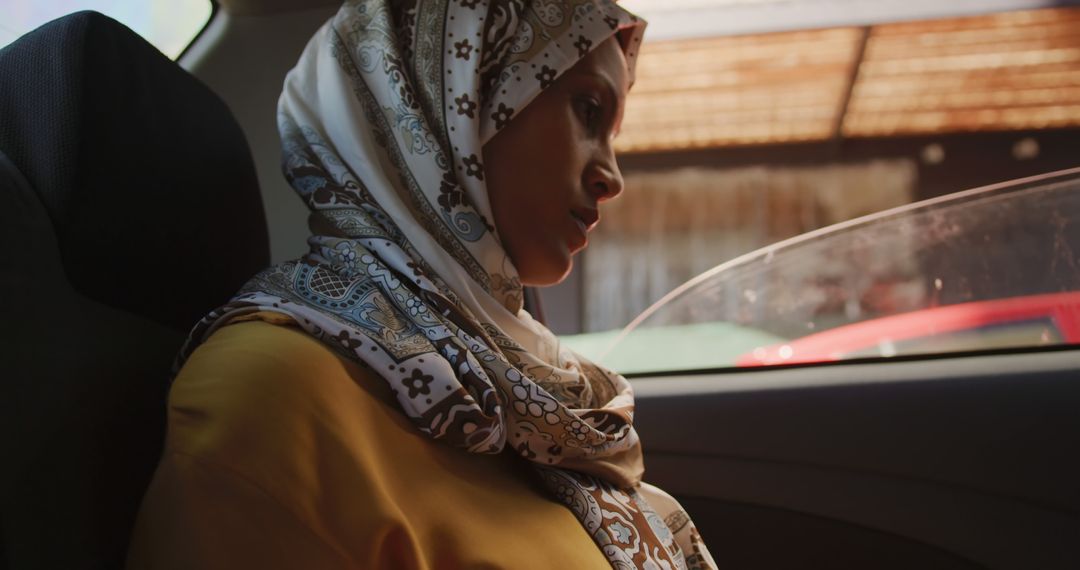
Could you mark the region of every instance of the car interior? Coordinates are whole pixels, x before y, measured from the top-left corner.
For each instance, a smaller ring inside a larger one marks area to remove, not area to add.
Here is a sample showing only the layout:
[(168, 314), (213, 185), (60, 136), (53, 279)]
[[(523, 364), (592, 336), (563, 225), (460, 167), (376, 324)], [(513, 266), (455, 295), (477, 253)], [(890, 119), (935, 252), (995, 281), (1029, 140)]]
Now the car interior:
[[(0, 257), (5, 264), (0, 285), (0, 308), (9, 318), (2, 356), (15, 367), (3, 377), (4, 468), (0, 485), (0, 568), (121, 568), (136, 510), (160, 453), (171, 364), (191, 325), (267, 264), (302, 255), (308, 230), (306, 211), (282, 176), (275, 111), (282, 80), (312, 34), (340, 5), (328, 0), (219, 0), (208, 23), (175, 63), (129, 29), (100, 13), (80, 12), (49, 23), (0, 50)], [(835, 363), (631, 374), (637, 400), (636, 425), (646, 447), (646, 479), (675, 495), (693, 517), (721, 568), (1072, 569), (1080, 566), (1080, 351), (1068, 346), (861, 359)]]

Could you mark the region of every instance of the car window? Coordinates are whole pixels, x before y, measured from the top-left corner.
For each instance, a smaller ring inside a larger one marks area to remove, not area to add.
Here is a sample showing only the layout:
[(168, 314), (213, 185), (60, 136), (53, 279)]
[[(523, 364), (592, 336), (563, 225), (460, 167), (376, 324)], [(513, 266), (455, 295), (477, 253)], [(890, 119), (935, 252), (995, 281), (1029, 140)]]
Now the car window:
[(209, 0), (149, 0), (138, 2), (126, 0), (5, 0), (0, 11), (0, 49), (23, 35), (47, 22), (73, 12), (85, 10), (94, 10), (114, 18), (132, 29), (172, 59), (176, 59), (206, 25), (213, 11), (213, 6)]
[[(538, 316), (571, 346), (605, 344), (657, 300), (695, 276), (755, 250), (835, 224), (955, 192), (1078, 166), (1075, 153), (1080, 127), (1080, 7), (1065, 4), (1038, 8), (1020, 2), (968, 3), (962, 9), (949, 3), (887, 3), (863, 0), (828, 3), (805, 1), (635, 0), (631, 3), (650, 24), (637, 58), (635, 78), (616, 143), (624, 190), (618, 198), (600, 205), (602, 220), (589, 236), (589, 247), (575, 256), (573, 272), (559, 285), (539, 290)], [(896, 299), (895, 285), (878, 283), (866, 298)], [(826, 274), (820, 292), (848, 286)], [(723, 346), (741, 346), (743, 335)], [(882, 317), (901, 313), (897, 306)]]
[(643, 313), (623, 331), (606, 336), (564, 337), (564, 343), (624, 373), (836, 361), (845, 359), (1068, 344), (1080, 344), (1080, 168), (930, 199), (838, 224), (779, 243), (724, 263), (684, 284)]

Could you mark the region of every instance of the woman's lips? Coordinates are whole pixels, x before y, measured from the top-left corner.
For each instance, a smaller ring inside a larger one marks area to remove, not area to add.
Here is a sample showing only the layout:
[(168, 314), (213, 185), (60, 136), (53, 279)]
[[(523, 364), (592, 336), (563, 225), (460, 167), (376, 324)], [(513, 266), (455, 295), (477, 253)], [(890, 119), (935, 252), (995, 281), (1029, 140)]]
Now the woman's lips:
[(599, 223), (599, 214), (597, 210), (592, 208), (582, 208), (571, 211), (571, 216), (573, 217), (583, 225), (586, 232), (590, 231)]
[(588, 229), (584, 221), (579, 218), (575, 215), (570, 216), (577, 225), (578, 233), (570, 244), (571, 249), (576, 251), (577, 250), (585, 247), (588, 242)]
[(588, 242), (588, 233), (595, 225), (599, 217), (594, 214), (590, 217), (588, 211), (571, 211), (570, 216), (574, 221), (578, 229), (579, 239), (569, 245), (575, 250), (581, 249), (587, 246)]

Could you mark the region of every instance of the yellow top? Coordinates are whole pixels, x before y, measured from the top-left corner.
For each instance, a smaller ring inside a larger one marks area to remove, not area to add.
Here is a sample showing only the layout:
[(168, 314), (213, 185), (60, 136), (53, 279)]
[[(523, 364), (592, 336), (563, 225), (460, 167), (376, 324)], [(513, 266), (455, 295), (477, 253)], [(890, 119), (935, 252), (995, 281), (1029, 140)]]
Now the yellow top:
[(129, 553), (128, 568), (392, 569), (449, 568), (576, 569), (611, 568), (571, 511), (550, 499), (525, 462), (515, 457), (472, 454), (434, 442), (416, 430), (398, 409), (386, 384), (367, 369), (345, 359), (296, 328), (254, 321), (229, 325), (214, 333), (187, 362), (170, 392), (166, 449), (140, 510)]

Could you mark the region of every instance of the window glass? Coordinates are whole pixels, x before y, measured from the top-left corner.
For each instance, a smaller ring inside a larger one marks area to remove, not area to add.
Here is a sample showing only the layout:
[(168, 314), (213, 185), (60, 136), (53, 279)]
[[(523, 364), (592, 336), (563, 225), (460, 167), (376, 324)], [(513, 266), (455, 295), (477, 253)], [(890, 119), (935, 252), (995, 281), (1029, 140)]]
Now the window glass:
[(0, 11), (0, 47), (5, 46), (24, 34), (47, 22), (70, 13), (83, 10), (94, 10), (114, 18), (132, 29), (172, 59), (176, 59), (208, 22), (212, 12), (212, 4), (207, 0), (149, 0), (138, 2), (123, 0), (5, 0)]
[(853, 358), (1069, 344), (1080, 344), (1080, 168), (922, 201), (811, 232), (724, 263), (683, 284), (618, 333), (564, 337), (564, 343), (623, 373), (833, 361)]

